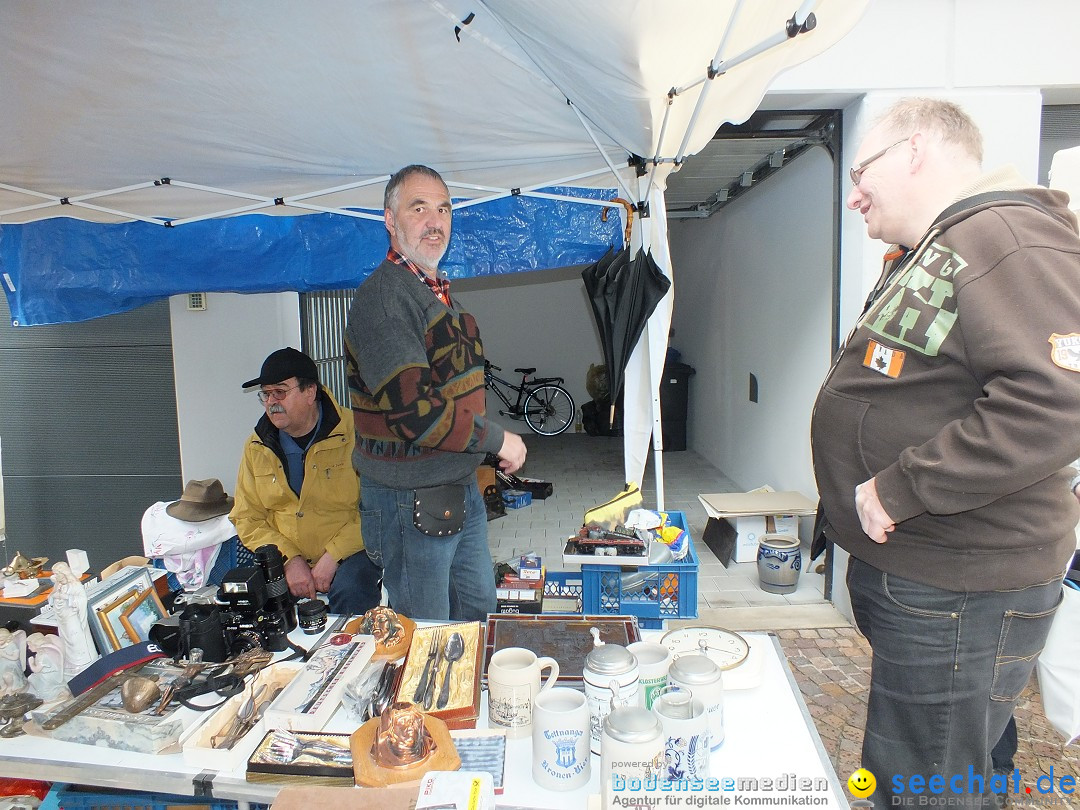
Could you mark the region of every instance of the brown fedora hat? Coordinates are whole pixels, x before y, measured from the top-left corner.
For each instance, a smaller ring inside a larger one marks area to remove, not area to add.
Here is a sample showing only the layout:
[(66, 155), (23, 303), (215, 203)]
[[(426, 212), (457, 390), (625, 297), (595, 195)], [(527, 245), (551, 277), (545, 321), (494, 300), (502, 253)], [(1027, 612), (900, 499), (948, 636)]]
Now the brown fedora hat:
[(232, 497), (227, 496), (220, 481), (217, 479), (189, 480), (180, 499), (166, 506), (166, 512), (172, 517), (189, 522), (201, 522), (230, 512), (234, 502)]

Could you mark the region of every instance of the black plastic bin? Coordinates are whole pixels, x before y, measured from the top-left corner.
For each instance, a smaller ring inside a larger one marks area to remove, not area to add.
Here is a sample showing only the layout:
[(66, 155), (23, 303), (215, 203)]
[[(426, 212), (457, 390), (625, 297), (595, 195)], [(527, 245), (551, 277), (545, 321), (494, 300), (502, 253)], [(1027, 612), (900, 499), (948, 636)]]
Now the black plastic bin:
[(663, 447), (665, 451), (682, 451), (686, 449), (686, 426), (688, 414), (688, 390), (689, 378), (695, 373), (695, 369), (688, 365), (680, 362), (667, 362), (664, 368), (664, 374), (660, 387)]

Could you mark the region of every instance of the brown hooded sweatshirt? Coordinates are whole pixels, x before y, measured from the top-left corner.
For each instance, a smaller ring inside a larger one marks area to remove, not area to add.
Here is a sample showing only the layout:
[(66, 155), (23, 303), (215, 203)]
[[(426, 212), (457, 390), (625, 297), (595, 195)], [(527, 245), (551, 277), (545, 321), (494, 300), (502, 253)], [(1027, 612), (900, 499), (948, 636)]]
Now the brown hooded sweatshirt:
[[(1068, 464), (1080, 456), (1080, 239), (1064, 193), (1026, 186), (1013, 170), (1003, 170), (984, 177), (959, 199), (990, 191), (1019, 189), (1036, 204), (991, 201), (952, 215), (934, 226), (906, 257), (886, 262), (879, 289), (825, 380), (814, 407), (811, 430), (814, 467), (825, 516), (825, 535), (852, 555), (888, 573), (947, 590), (965, 592), (1023, 587), (1059, 578), (1075, 546), (1074, 530), (1080, 509), (1070, 491)], [(874, 476), (881, 505), (897, 524), (884, 544), (875, 543), (862, 531), (854, 503), (854, 487)]]

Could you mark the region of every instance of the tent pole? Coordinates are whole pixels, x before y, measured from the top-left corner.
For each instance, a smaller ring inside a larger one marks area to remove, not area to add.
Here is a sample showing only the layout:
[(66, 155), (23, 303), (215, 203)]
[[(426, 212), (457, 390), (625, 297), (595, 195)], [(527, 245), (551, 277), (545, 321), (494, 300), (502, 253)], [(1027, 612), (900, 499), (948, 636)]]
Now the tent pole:
[(621, 188), (628, 199), (633, 197), (623, 179), (607, 154), (601, 146), (598, 140), (589, 126), (584, 116), (573, 103), (568, 100), (568, 104), (577, 116), (582, 126), (615, 177), (616, 181)]

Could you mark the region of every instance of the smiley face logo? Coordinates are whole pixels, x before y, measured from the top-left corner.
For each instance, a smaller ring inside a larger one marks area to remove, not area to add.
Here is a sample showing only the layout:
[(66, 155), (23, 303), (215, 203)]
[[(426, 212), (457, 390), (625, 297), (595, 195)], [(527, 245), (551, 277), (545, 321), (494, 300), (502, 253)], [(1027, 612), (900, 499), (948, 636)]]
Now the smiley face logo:
[(865, 798), (873, 793), (876, 787), (876, 779), (873, 773), (864, 768), (860, 768), (851, 774), (848, 780), (848, 790), (855, 796), (859, 798)]

